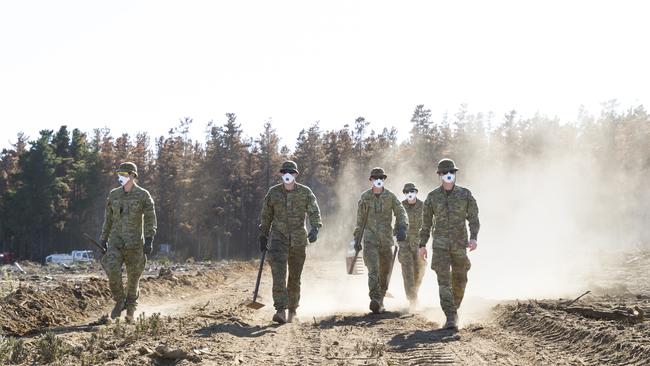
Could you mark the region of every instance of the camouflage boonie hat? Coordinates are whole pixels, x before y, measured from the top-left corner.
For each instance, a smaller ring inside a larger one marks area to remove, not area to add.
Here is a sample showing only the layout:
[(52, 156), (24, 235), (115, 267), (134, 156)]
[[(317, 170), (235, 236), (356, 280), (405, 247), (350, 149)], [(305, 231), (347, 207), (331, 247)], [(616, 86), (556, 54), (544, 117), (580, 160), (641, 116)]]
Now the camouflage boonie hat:
[(116, 171), (117, 173), (122, 172), (131, 173), (136, 177), (138, 177), (137, 167), (135, 163), (129, 162), (125, 162), (121, 164), (120, 164), (119, 168)]
[(288, 171), (294, 173), (299, 173), (297, 165), (294, 161), (289, 161), (291, 160), (283, 162), (281, 167), (280, 172), (284, 171)]
[(382, 168), (378, 167), (376, 167), (372, 169), (370, 173), (370, 177), (381, 177), (385, 180), (387, 177), (387, 176)]
[(443, 159), (439, 161), (437, 168), (437, 173), (454, 172), (458, 170), (459, 170), (456, 166), (453, 160), (449, 159)]
[(416, 187), (414, 183), (406, 183), (403, 188), (403, 193), (408, 193), (412, 190), (419, 191)]

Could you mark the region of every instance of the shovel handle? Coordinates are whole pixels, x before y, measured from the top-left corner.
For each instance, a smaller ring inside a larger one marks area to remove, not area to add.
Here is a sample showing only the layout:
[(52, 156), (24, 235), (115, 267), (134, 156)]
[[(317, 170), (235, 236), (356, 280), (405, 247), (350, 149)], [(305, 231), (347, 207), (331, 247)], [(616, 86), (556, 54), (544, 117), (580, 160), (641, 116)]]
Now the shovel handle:
[(258, 292), (260, 284), (263, 267), (267, 250), (263, 250), (265, 251), (262, 251), (262, 256), (260, 262), (259, 270), (258, 271), (256, 283), (253, 298), (253, 303), (255, 303), (258, 295)]
[(82, 236), (88, 240), (98, 248), (99, 248), (102, 253), (105, 254), (106, 252), (106, 251), (103, 246), (100, 245), (96, 240), (86, 233), (83, 233)]

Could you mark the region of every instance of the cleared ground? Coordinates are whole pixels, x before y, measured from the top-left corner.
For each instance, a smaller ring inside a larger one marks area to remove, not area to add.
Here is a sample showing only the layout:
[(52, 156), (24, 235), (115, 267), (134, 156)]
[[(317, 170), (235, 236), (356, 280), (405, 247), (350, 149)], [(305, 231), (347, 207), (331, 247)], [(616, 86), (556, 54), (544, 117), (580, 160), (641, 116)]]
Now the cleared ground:
[[(256, 311), (243, 306), (249, 301), (256, 270), (255, 262), (196, 263), (171, 268), (171, 272), (153, 266), (142, 283), (141, 313), (135, 324), (108, 322), (100, 317), (111, 307), (106, 281), (98, 269), (51, 271), (35, 266), (26, 266), (27, 276), (13, 272), (4, 276), (3, 288), (14, 287), (0, 303), (0, 324), (6, 337), (0, 347), (0, 356), (25, 364), (35, 363), (130, 365), (154, 364), (339, 365), (422, 365), (443, 364), (490, 365), (553, 365), (650, 364), (650, 324), (643, 315), (650, 310), (650, 254), (634, 252), (610, 269), (618, 276), (601, 281), (602, 287), (574, 302), (570, 299), (504, 301), (498, 305), (487, 301), (469, 300), (462, 328), (458, 334), (438, 329), (442, 316), (438, 308), (425, 302), (415, 315), (407, 313), (400, 286), (390, 286), (395, 298), (386, 300), (388, 312), (377, 316), (368, 313), (364, 276), (345, 276), (342, 263), (308, 260), (303, 277), (303, 296), (299, 323), (277, 326), (270, 321), (273, 311), (268, 270), (263, 277), (261, 301), (268, 306)], [(421, 296), (434, 298), (435, 288), (422, 290)], [(474, 313), (472, 302), (484, 311)], [(401, 281), (397, 267), (393, 281)]]

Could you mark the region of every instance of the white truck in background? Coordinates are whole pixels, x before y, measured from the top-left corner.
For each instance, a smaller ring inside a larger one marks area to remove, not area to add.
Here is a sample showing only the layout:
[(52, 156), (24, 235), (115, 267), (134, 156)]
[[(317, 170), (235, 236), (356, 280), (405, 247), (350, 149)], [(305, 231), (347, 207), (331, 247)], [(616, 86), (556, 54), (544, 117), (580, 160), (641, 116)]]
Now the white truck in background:
[(94, 262), (94, 257), (93, 252), (89, 250), (76, 250), (68, 254), (51, 254), (45, 258), (45, 263), (64, 264), (68, 265), (74, 263), (87, 262)]

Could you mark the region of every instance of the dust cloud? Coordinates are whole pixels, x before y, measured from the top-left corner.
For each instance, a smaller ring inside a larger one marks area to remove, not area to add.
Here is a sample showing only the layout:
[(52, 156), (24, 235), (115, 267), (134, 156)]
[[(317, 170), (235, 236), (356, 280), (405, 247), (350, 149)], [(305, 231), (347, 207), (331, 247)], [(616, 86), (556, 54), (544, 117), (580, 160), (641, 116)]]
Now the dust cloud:
[[(460, 168), (456, 183), (471, 190), (478, 203), (481, 223), (478, 249), (469, 255), (472, 265), (461, 315), (462, 323), (483, 320), (489, 316), (490, 309), (496, 302), (516, 299), (572, 297), (588, 289), (594, 278), (609, 276), (600, 272), (601, 262), (641, 244), (643, 220), (649, 214), (638, 201), (619, 195), (625, 190), (642, 184), (641, 177), (635, 177), (633, 172), (621, 172), (598, 163), (590, 153), (563, 146), (554, 141), (542, 146), (535, 158), (506, 160), (502, 158), (513, 151), (499, 151), (488, 154), (466, 154), (457, 156), (452, 153), (428, 159), (435, 162), (444, 157), (453, 158)], [(312, 315), (329, 315), (350, 311), (368, 311), (367, 276), (348, 276), (345, 272), (345, 250), (352, 237), (358, 198), (370, 185), (367, 179), (370, 166), (383, 166), (388, 176), (386, 186), (400, 198), (404, 198), (401, 192), (404, 182), (414, 182), (419, 188), (418, 198), (424, 200), (428, 192), (440, 185), (433, 163), (428, 170), (414, 169), (409, 161), (396, 161), (397, 151), (391, 151), (368, 162), (362, 167), (356, 164), (348, 165), (339, 180), (335, 201), (337, 206), (336, 214), (327, 217), (318, 243), (309, 247), (303, 284), (302, 311)], [(427, 317), (437, 321), (444, 320), (438, 304), (438, 290), (435, 273), (428, 266), (420, 293), (420, 308)], [(387, 311), (405, 309), (407, 304), (402, 284), (401, 269), (397, 260), (389, 290), (396, 298), (386, 300)]]

